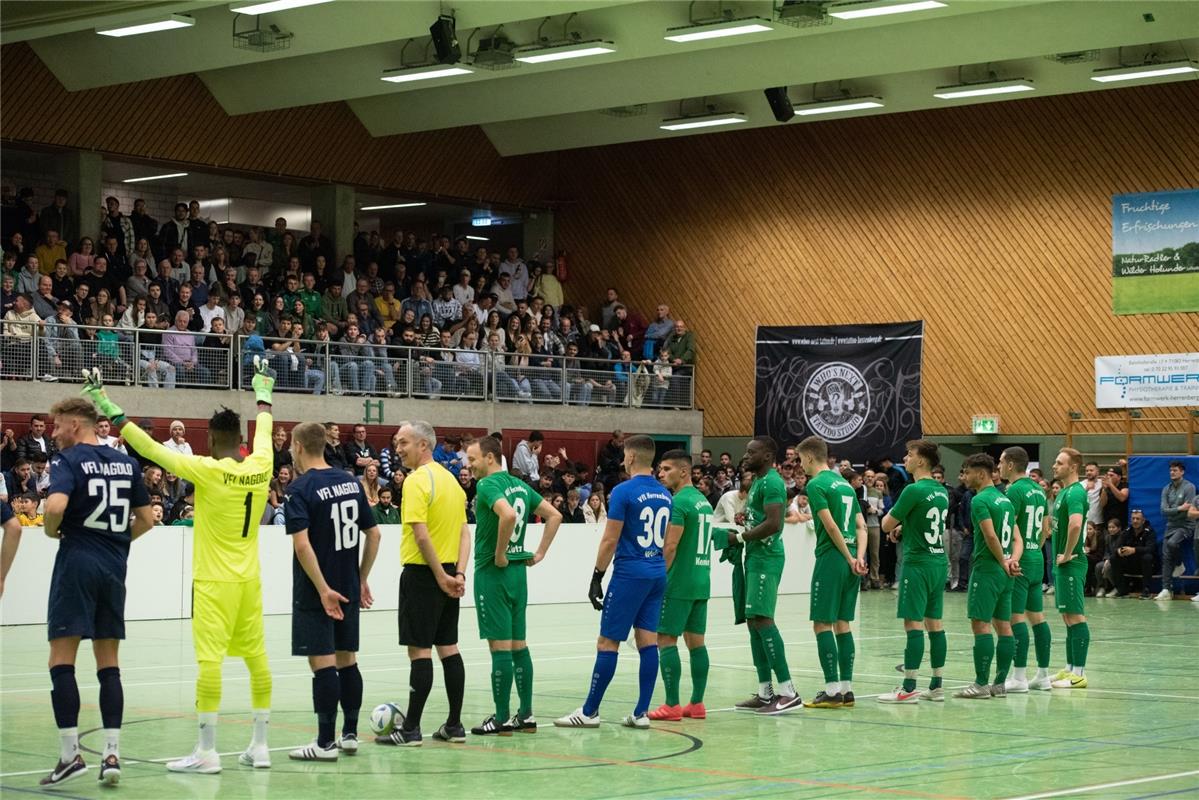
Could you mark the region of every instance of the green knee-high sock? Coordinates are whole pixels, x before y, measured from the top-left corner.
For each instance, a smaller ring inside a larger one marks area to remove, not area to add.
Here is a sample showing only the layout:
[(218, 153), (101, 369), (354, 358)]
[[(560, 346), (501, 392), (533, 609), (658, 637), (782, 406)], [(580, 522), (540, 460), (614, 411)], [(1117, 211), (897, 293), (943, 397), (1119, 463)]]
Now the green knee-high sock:
[(512, 651), (512, 656), (514, 668), (514, 679), (516, 684), (519, 700), (519, 706), (518, 713), (523, 717), (532, 716), (533, 682), (534, 670), (528, 647)]
[(1090, 639), (1089, 628), (1088, 623), (1085, 621), (1070, 627), (1074, 633), (1073, 656), (1072, 663), (1075, 668), (1080, 670), (1086, 666), (1087, 657)]
[(706, 646), (701, 646), (690, 650), (690, 672), (693, 686), (690, 700), (692, 704), (702, 703), (706, 689), (709, 670), (709, 658)]
[(1075, 630), (1076, 626), (1068, 625), (1066, 629), (1066, 661), (1068, 666), (1074, 666), (1074, 652)]
[(785, 653), (784, 643), (776, 625), (771, 624), (760, 629), (760, 634), (763, 641), (770, 666), (777, 680), (777, 685), (781, 686), (791, 680)]
[(1013, 664), (1016, 669), (1023, 669), (1027, 667), (1027, 659), (1030, 641), (1028, 625), (1023, 622), (1012, 624), (1013, 636), (1015, 640), (1015, 651), (1013, 659)]
[(764, 642), (760, 633), (757, 629), (749, 628), (751, 651), (758, 679), (759, 684), (765, 684), (771, 681), (770, 663), (767, 656)]
[(929, 631), (930, 666), (933, 671), (933, 677), (930, 682), (930, 689), (942, 688), (943, 682), (942, 671), (947, 659), (947, 635), (943, 630)]
[(840, 679), (844, 684), (852, 681), (853, 671), (856, 649), (852, 631), (835, 635), (838, 652)]
[(1051, 657), (1052, 635), (1048, 622), (1043, 621), (1033, 626), (1032, 632), (1034, 640), (1035, 656), (1038, 668), (1049, 669)]
[(1003, 684), (1008, 676), (1016, 646), (1016, 641), (1014, 636), (998, 636), (996, 648), (996, 665), (995, 684)]
[(904, 651), (904, 662), (905, 678), (903, 682), (903, 691), (912, 692), (916, 687), (916, 678), (915, 674), (919, 669), (924, 655), (924, 631), (917, 629), (906, 631), (906, 643)]
[(659, 650), (660, 669), (665, 691), (665, 704), (669, 706), (679, 706), (679, 684), (681, 669), (681, 663), (677, 646), (668, 646)]
[(493, 651), (491, 655), (492, 669), (492, 688), (497, 722), (503, 722), (510, 719), (510, 697), (514, 676), (513, 656), (511, 651)]
[(976, 683), (984, 686), (989, 684), (990, 667), (994, 657), (995, 649), (994, 637), (989, 633), (984, 634), (976, 634), (973, 650), (974, 665), (976, 672)]
[(821, 632), (816, 634), (819, 661), (823, 671), (824, 678), (826, 683), (838, 682), (838, 658), (836, 638), (831, 630)]

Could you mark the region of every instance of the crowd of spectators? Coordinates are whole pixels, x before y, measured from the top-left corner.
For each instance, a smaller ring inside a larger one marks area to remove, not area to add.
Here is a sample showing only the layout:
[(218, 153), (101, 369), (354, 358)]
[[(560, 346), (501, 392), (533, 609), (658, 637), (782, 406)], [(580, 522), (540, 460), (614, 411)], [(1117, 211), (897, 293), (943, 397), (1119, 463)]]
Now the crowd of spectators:
[(315, 220), (306, 234), (293, 233), (283, 217), (269, 230), (222, 225), (203, 217), (198, 201), (176, 203), (173, 218), (162, 223), (148, 215), (141, 199), (127, 215), (116, 197), (108, 197), (92, 236), (70, 230), (67, 192), (61, 191), (38, 213), (31, 190), (6, 188), (3, 209), (4, 262), (0, 288), (4, 334), (0, 375), (29, 374), (35, 330), (39, 332), (38, 377), (48, 381), (77, 376), (81, 367), (100, 367), (108, 379), (158, 386), (230, 387), (238, 368), (256, 355), (269, 359), (280, 390), (340, 394), (385, 394), (439, 398), (478, 398), (605, 405), (689, 406), (696, 353), (694, 334), (662, 304), (651, 322), (608, 289), (595, 322), (584, 305), (565, 304), (555, 262), (525, 261), (515, 245), (502, 252), (443, 235), (397, 230), (388, 238), (356, 228), (352, 251), (338, 262), (334, 243)]

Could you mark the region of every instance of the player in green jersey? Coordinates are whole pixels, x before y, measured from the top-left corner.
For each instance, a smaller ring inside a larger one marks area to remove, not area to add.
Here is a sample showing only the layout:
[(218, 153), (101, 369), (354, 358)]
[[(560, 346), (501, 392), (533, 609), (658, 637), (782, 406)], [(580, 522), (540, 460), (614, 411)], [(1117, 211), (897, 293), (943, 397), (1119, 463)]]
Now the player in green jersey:
[(1087, 688), (1085, 669), (1090, 639), (1090, 633), (1084, 609), (1084, 585), (1087, 569), (1082, 532), (1089, 505), (1087, 493), (1078, 476), (1082, 465), (1081, 452), (1072, 448), (1064, 448), (1059, 453), (1052, 466), (1054, 476), (1064, 486), (1057, 496), (1054, 511), (1056, 527), (1053, 532), (1055, 602), (1066, 626), (1066, 654), (1067, 666), (1054, 677), (1052, 688)]
[[(475, 561), (473, 586), (480, 637), (488, 641), (492, 663), (491, 676), (495, 713), (471, 731), (475, 735), (511, 735), (513, 731), (536, 733), (536, 723), (532, 711), (533, 666), (526, 641), (527, 567), (540, 563), (551, 544), (562, 520), (560, 512), (528, 485), (503, 469), (500, 442), (492, 437), (483, 437), (467, 447), (468, 466), (478, 480), (476, 492)], [(536, 553), (524, 550), (526, 525), (534, 513), (545, 521), (545, 528)], [(517, 714), (509, 716), (510, 691), (515, 678), (520, 703)]]
[[(657, 635), (660, 658), (660, 669), (665, 690), (665, 704), (648, 714), (651, 720), (678, 721), (684, 718), (703, 719), (707, 717), (703, 701), (709, 669), (709, 660), (704, 638), (710, 589), (711, 535), (713, 511), (709, 502), (691, 482), (692, 458), (684, 450), (672, 450), (663, 454), (659, 467), (659, 480), (673, 495), (670, 520), (666, 533), (663, 552), (667, 567), (667, 584)], [(693, 688), (689, 704), (681, 706), (679, 689), (681, 666), (677, 645), (680, 634), (688, 647)]]
[[(915, 482), (904, 487), (894, 505), (882, 520), (881, 527), (891, 541), (902, 541), (904, 564), (898, 598), (897, 617), (903, 620), (907, 640), (904, 652), (904, 680), (902, 686), (877, 698), (880, 703), (901, 704), (917, 704), (919, 700), (944, 701), (943, 669), (947, 653), (947, 641), (942, 622), (944, 589), (948, 575), (948, 562), (945, 550), (945, 535), (949, 506), (949, 495), (945, 486), (933, 478), (932, 471), (939, 463), (939, 446), (934, 442), (922, 439), (908, 442), (903, 466), (912, 476)], [(928, 635), (933, 676), (928, 690), (922, 694), (916, 691), (917, 675), (923, 656), (925, 631)]]
[[(735, 705), (739, 709), (769, 715), (782, 714), (799, 708), (802, 703), (793, 685), (786, 659), (784, 643), (774, 620), (778, 589), (785, 561), (782, 536), (787, 487), (774, 465), (778, 446), (770, 437), (759, 437), (749, 441), (743, 463), (755, 476), (746, 501), (746, 531), (728, 533), (729, 545), (745, 543), (745, 609), (753, 659), (759, 682), (758, 693)], [(778, 681), (777, 688), (771, 684), (771, 669)]]
[(828, 443), (816, 436), (809, 436), (796, 447), (801, 465), (809, 480), (806, 486), (816, 534), (815, 563), (812, 575), (809, 616), (815, 632), (819, 657), (826, 685), (805, 708), (841, 708), (853, 706), (852, 673), (856, 649), (850, 625), (854, 618), (861, 576), (867, 574), (865, 559), (867, 541), (865, 521), (853, 489), (838, 473), (828, 468)]
[[(1013, 672), (1004, 684), (1008, 693), (1025, 693), (1031, 690), (1049, 690), (1051, 686), (1048, 670), (1051, 654), (1051, 632), (1043, 614), (1042, 577), (1044, 573), (1044, 558), (1041, 548), (1048, 530), (1047, 517), (1048, 502), (1041, 486), (1027, 475), (1029, 455), (1022, 447), (1008, 447), (1001, 455), (999, 465), (1001, 477), (1008, 482), (1007, 497), (1012, 503), (1016, 529), (1015, 535), (1024, 544), (1020, 562), (1020, 573), (1014, 576), (1011, 625), (1016, 643)], [(1037, 665), (1037, 675), (1030, 681), (1028, 675), (1027, 661), (1030, 639), (1029, 628), (1031, 622)]]
[[(974, 635), (973, 655), (976, 677), (973, 683), (955, 694), (955, 698), (986, 699), (1005, 696), (1004, 683), (1014, 655), (1015, 643), (1010, 624), (1013, 577), (1019, 573), (1022, 542), (1014, 535), (1013, 505), (993, 483), (994, 459), (985, 453), (968, 456), (963, 465), (967, 486), (977, 494), (971, 499), (970, 513), (974, 531), (974, 540), (967, 607)], [(991, 663), (996, 660), (996, 682), (989, 683)], [(998, 646), (990, 630), (993, 623), (999, 636)]]

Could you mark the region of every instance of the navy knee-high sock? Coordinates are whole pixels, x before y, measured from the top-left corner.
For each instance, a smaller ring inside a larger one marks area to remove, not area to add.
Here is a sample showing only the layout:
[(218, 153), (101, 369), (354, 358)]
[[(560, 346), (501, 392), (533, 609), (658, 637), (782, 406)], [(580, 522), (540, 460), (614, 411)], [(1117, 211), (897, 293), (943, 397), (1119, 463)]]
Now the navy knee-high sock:
[(336, 667), (331, 666), (315, 671), (312, 680), (313, 703), (318, 722), (317, 744), (324, 748), (331, 747), (335, 741), (335, 732), (337, 713), (340, 696), (340, 684)]
[(123, 689), (120, 677), (120, 671), (118, 667), (108, 667), (97, 671), (97, 677), (99, 684), (99, 702), (103, 728), (108, 729), (118, 729), (122, 726), (123, 714)]
[(77, 728), (80, 705), (80, 697), (76, 679), (74, 665), (58, 665), (49, 669), (52, 683), (52, 703), (56, 724), (59, 729)]
[(338, 670), (340, 684), (340, 701), (343, 718), (343, 724), (342, 729), (343, 735), (350, 734), (356, 735), (363, 693), (363, 680), (357, 663)]

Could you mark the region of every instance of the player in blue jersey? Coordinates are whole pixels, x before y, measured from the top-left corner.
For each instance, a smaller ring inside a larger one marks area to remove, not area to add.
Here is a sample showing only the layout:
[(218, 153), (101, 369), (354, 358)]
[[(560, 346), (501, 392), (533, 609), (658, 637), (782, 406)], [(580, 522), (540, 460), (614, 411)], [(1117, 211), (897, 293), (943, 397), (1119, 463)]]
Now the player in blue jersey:
[[(624, 444), (624, 467), (631, 478), (615, 487), (610, 494), (606, 526), (599, 547), (588, 596), (595, 608), (603, 612), (590, 691), (584, 705), (574, 712), (554, 721), (557, 727), (597, 728), (600, 723), (598, 708), (615, 671), (619, 646), (633, 627), (640, 654), (639, 697), (634, 712), (623, 719), (624, 726), (646, 729), (651, 726), (647, 715), (659, 665), (656, 637), (666, 585), (666, 568), (663, 549), (672, 506), (672, 494), (653, 477), (654, 442), (649, 436), (632, 436)], [(614, 555), (616, 564), (605, 596), (602, 579)]]
[[(331, 468), (324, 459), (325, 429), (320, 423), (304, 422), (293, 428), (291, 449), (294, 465), (301, 476), (288, 486), (284, 506), (286, 532), (293, 537), (293, 571), (292, 655), (306, 656), (313, 672), (312, 691), (314, 708), (318, 721), (318, 734), (315, 743), (289, 752), (290, 759), (303, 761), (336, 761), (340, 752), (354, 756), (358, 750), (357, 726), (364, 685), (355, 659), (359, 644), (359, 607), (369, 608), (373, 600), (367, 580), (379, 549), (380, 533), (360, 482), (344, 470)], [(341, 739), (334, 734), (339, 702), (344, 713)], [(359, 544), (364, 534), (366, 538), (359, 565)]]
[(98, 442), (95, 430), (99, 415), (93, 403), (78, 397), (57, 402), (50, 411), (54, 419), (53, 437), (60, 451), (51, 460), (51, 477), (44, 512), (44, 533), (60, 542), (51, 579), (48, 608), (52, 704), (60, 739), (60, 757), (54, 770), (39, 782), (43, 786), (56, 786), (87, 773), (78, 742), (78, 720), (81, 702), (75, 675), (75, 661), (81, 638), (92, 639), (99, 686), (99, 704), (105, 738), (99, 782), (114, 786), (120, 779), (119, 734), (123, 711), (123, 695), (118, 664), (118, 644), (124, 637), (125, 576), (130, 543), (153, 527), (153, 515), (139, 465), (133, 458)]

